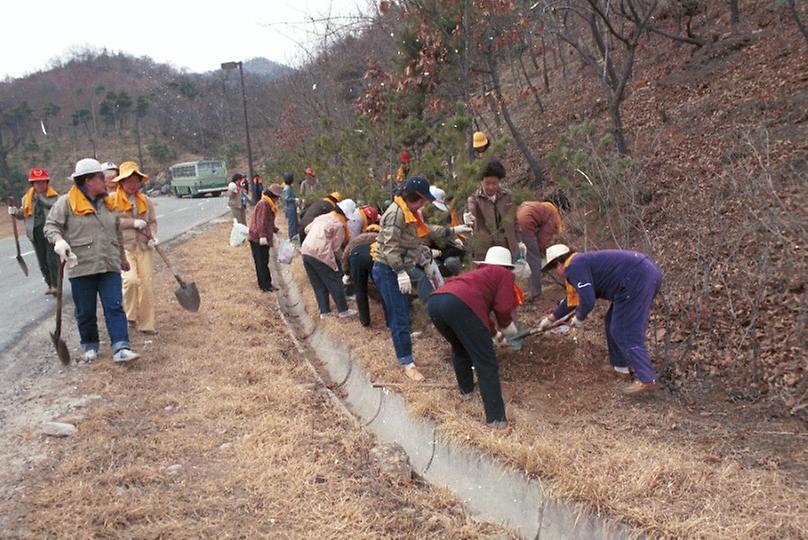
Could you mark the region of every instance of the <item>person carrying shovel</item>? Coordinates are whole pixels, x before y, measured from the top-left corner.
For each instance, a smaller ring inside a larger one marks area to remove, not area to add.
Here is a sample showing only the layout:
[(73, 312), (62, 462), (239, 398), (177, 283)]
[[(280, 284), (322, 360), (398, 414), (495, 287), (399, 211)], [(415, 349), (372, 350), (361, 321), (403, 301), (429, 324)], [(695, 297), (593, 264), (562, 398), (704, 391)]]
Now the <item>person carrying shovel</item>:
[(43, 231), (47, 214), (55, 203), (59, 194), (49, 184), (49, 174), (43, 168), (33, 168), (29, 171), (28, 180), (31, 186), (26, 192), (22, 199), (22, 208), (9, 206), (8, 211), (14, 218), (24, 220), (27, 236), (34, 247), (39, 267), (47, 286), (46, 295), (56, 295), (57, 273), (56, 256), (51, 245), (46, 238)]
[(107, 198), (104, 175), (101, 165), (96, 159), (86, 158), (78, 161), (72, 174), (73, 184), (67, 194), (60, 196), (47, 216), (44, 227), (44, 235), (54, 246), (54, 251), (68, 268), (76, 319), (86, 363), (96, 360), (99, 347), (99, 336), (96, 317), (97, 297), (101, 299), (115, 363), (136, 360), (140, 356), (131, 350), (126, 317), (123, 306), (121, 272), (131, 269), (125, 255), (123, 240), (118, 218)]
[(653, 261), (646, 254), (624, 250), (607, 250), (577, 253), (564, 244), (556, 244), (548, 248), (543, 263), (543, 271), (550, 272), (565, 283), (567, 295), (553, 312), (541, 320), (537, 330), (549, 329), (554, 322), (576, 310), (570, 326), (574, 328), (582, 327), (587, 316), (594, 307), (597, 297), (612, 301), (605, 317), (605, 325), (611, 374), (626, 375), (633, 369), (636, 380), (623, 389), (623, 393), (631, 395), (656, 389), (656, 376), (645, 345), (645, 336), (652, 302), (661, 285), (662, 279), (661, 272)]
[(153, 286), (154, 248), (158, 241), (156, 236), (157, 226), (156, 213), (152, 202), (139, 188), (150, 177), (139, 170), (137, 163), (133, 161), (126, 161), (120, 165), (120, 173), (112, 180), (116, 185), (116, 191), (109, 197), (114, 210), (118, 212), (126, 256), (131, 268), (122, 274), (124, 307), (129, 324), (135, 324), (141, 333), (149, 335), (157, 334), (155, 327), (155, 310)]
[[(427, 307), (428, 313), (436, 328), (452, 347), (452, 361), (461, 396), (470, 398), (474, 389), (474, 375), (475, 371), (484, 408), (487, 426), (494, 428), (506, 428), (507, 424), (499, 377), (499, 367), (494, 347), (494, 337), (510, 338), (516, 335), (518, 330), (513, 320), (513, 313), (523, 301), (523, 294), (516, 284), (510, 250), (495, 245), (488, 250), (484, 261), (474, 261), (479, 266), (471, 271), (449, 279), (431, 295)], [(491, 314), (500, 330), (495, 327)]]

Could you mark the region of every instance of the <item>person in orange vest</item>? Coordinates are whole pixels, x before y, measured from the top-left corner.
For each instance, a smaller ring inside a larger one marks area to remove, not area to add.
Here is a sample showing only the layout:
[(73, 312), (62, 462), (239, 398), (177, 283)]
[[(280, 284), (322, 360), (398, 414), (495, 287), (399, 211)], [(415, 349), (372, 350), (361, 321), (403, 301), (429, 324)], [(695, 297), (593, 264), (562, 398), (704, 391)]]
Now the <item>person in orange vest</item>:
[(23, 197), (21, 208), (9, 206), (8, 213), (17, 219), (24, 220), (26, 231), (26, 235), (34, 247), (35, 252), (39, 267), (47, 286), (45, 294), (56, 295), (57, 273), (56, 255), (53, 250), (53, 245), (49, 243), (45, 237), (43, 229), (47, 215), (57, 199), (59, 194), (49, 184), (49, 174), (43, 168), (33, 168), (29, 171), (28, 178), (30, 186)]
[(525, 201), (517, 208), (517, 222), (520, 228), (522, 240), (527, 249), (526, 260), (532, 272), (529, 279), (530, 285), (531, 301), (536, 300), (541, 294), (542, 260), (547, 249), (559, 235), (563, 233), (563, 227), (561, 212), (568, 212), (570, 207), (569, 201), (563, 193), (559, 192), (550, 195), (544, 202), (534, 201)]
[(121, 274), (124, 306), (128, 323), (136, 326), (141, 333), (149, 335), (157, 335), (153, 286), (154, 248), (157, 244), (157, 221), (155, 208), (151, 200), (139, 190), (149, 176), (142, 172), (134, 161), (126, 161), (120, 165), (120, 173), (114, 180), (117, 187), (115, 192), (110, 198), (113, 210), (118, 213), (126, 256), (131, 268)]

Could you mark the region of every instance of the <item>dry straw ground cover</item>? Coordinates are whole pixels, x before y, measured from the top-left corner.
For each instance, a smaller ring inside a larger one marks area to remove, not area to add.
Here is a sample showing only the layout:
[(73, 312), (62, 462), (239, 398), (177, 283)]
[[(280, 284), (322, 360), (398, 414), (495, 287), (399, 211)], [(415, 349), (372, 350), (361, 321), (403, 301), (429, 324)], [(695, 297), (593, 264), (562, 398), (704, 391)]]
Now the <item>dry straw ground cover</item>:
[[(393, 349), (378, 303), (372, 309), (372, 329), (363, 329), (357, 320), (321, 320), (333, 337), (345, 343), (377, 382), (397, 383), (393, 389), (407, 397), (411, 412), (434, 420), (445, 436), (461, 444), (473, 445), (522, 471), (548, 480), (554, 496), (587, 504), (656, 537), (705, 538), (808, 538), (808, 432), (797, 421), (764, 419), (741, 405), (727, 404), (719, 398), (700, 403), (664, 390), (650, 399), (630, 399), (620, 395), (618, 384), (600, 368), (607, 357), (600, 319), (591, 316), (587, 330), (574, 341), (568, 336), (545, 336), (526, 343), (524, 352), (504, 351), (499, 354), (507, 411), (513, 428), (508, 434), (484, 428), (481, 401), (462, 401), (455, 390), (447, 343), (431, 330), (414, 340), (415, 359), (432, 387), (410, 383), (396, 367)], [(518, 318), (534, 325), (563, 291), (547, 286), (542, 305), (524, 308)], [(317, 307), (299, 257), (292, 263), (296, 282), (304, 293), (307, 312), (316, 318)]]
[(157, 282), (159, 334), (149, 347), (136, 340), (144, 358), (130, 367), (114, 366), (107, 358), (92, 366), (80, 391), (105, 397), (78, 426), (79, 434), (56, 444), (57, 458), (51, 470), (29, 487), (29, 530), (37, 537), (281, 537), (314, 538), (442, 537), (461, 538), (504, 536), (503, 529), (470, 519), (456, 499), (445, 491), (379, 474), (368, 455), (376, 441), (337, 411), (302, 363), (278, 315), (274, 296), (257, 292), (248, 248), (228, 248), (229, 225), (209, 231), (179, 249), (178, 268), (196, 281), (203, 298), (199, 314), (184, 313), (172, 298), (173, 282), (167, 272), (160, 272)]

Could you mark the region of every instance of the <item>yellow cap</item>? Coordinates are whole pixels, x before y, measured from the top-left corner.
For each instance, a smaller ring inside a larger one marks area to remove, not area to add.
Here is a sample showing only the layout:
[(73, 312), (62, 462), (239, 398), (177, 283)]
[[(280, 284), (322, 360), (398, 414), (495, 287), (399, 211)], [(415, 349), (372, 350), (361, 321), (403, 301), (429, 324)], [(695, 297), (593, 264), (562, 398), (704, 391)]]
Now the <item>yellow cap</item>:
[(482, 148), (488, 145), (489, 141), (487, 137), (484, 132), (478, 131), (473, 134), (473, 148), (478, 149)]
[(149, 176), (140, 171), (138, 166), (136, 162), (132, 161), (126, 161), (121, 164), (119, 169), (120, 173), (113, 180), (113, 182), (118, 182), (136, 173), (141, 177), (141, 182), (148, 180)]

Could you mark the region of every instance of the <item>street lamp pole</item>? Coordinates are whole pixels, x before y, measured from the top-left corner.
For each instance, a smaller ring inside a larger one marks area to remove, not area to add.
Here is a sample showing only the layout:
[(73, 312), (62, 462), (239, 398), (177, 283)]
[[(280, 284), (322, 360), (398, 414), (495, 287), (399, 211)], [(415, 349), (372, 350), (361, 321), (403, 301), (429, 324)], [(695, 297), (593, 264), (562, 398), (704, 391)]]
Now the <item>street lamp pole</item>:
[(250, 136), (247, 108), (246, 95), (243, 72), (243, 64), (240, 60), (239, 62), (226, 62), (221, 64), (221, 68), (225, 70), (234, 69), (237, 67), (239, 71), (241, 88), (246, 140), (248, 163), (248, 188), (251, 199), (255, 200), (256, 198), (254, 193), (255, 189), (253, 182), (254, 176)]

